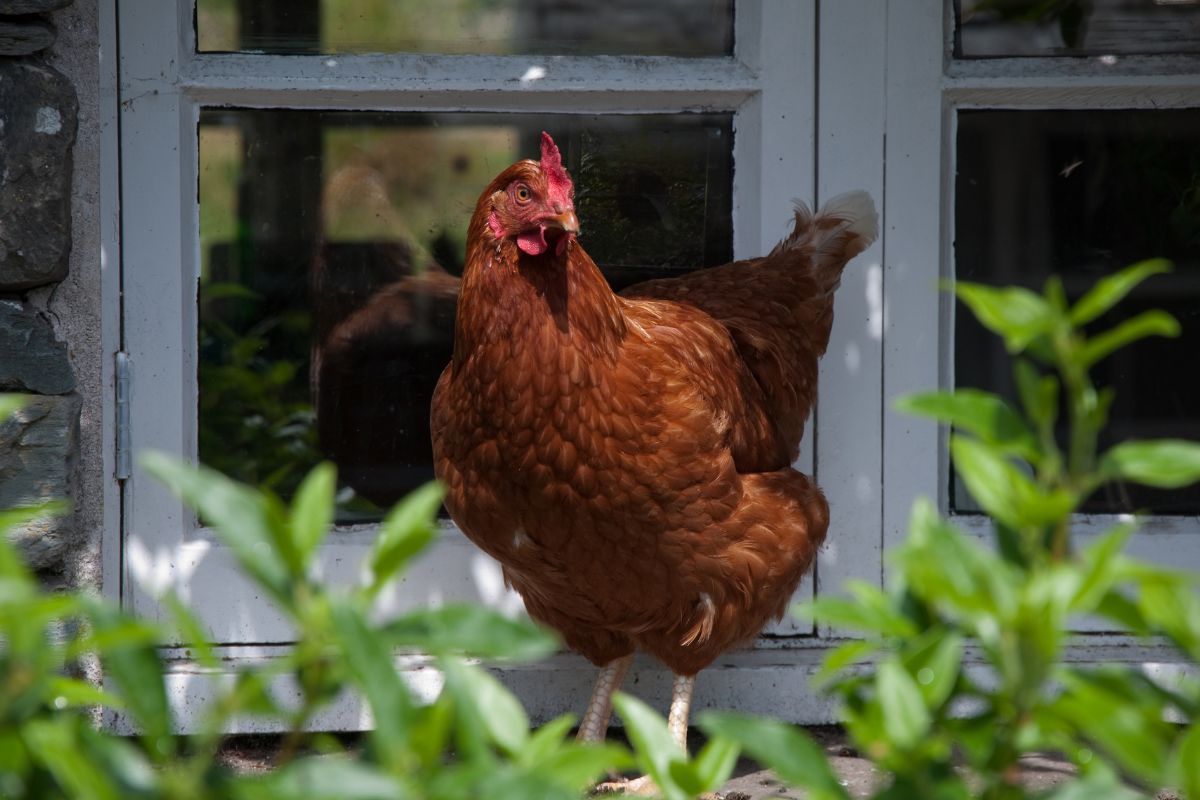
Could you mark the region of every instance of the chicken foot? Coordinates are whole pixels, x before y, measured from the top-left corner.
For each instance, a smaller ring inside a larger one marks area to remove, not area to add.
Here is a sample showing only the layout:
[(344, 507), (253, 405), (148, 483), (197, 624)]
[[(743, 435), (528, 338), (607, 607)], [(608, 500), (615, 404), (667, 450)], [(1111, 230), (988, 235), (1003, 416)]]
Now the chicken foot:
[[(687, 754), (687, 736), (688, 722), (695, 684), (695, 676), (676, 675), (673, 682), (672, 697), (668, 719), (668, 727), (673, 738), (683, 753)], [(594, 791), (595, 794), (620, 794), (630, 796), (656, 796), (661, 793), (655, 783), (647, 774), (638, 778), (607, 781), (597, 786)], [(603, 670), (597, 684), (597, 693), (604, 678)], [(627, 662), (621, 673), (622, 678), (628, 667)], [(609, 708), (611, 711), (611, 693), (615, 688), (609, 692)], [(606, 669), (619, 663), (613, 661)], [(589, 714), (593, 706), (589, 705)], [(581, 725), (581, 742), (583, 730)]]

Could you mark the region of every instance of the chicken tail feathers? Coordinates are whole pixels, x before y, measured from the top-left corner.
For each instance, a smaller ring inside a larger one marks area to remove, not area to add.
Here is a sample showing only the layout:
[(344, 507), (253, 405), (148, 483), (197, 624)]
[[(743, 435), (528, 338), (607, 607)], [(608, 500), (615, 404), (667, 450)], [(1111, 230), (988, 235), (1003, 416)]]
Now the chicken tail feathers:
[(873, 200), (867, 192), (858, 190), (838, 195), (827, 201), (815, 215), (804, 201), (795, 200), (795, 225), (792, 233), (781, 241), (773, 251), (790, 250), (806, 251), (811, 256), (818, 281), (826, 291), (833, 291), (840, 282), (841, 272), (846, 262), (866, 249), (878, 236), (878, 218)]

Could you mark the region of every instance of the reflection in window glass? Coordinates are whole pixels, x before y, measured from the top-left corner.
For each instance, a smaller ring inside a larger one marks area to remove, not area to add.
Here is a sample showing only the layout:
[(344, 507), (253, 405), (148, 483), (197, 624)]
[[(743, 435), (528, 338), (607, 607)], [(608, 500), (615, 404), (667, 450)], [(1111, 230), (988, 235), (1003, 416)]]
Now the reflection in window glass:
[(552, 54), (637, 54), (683, 56), (708, 56), (732, 54), (733, 0), (609, 0), (602, 2), (560, 0), (197, 0), (197, 40), (199, 52), (335, 53)]
[[(1092, 371), (1096, 384), (1117, 389), (1105, 446), (1129, 438), (1179, 437), (1200, 440), (1200, 368), (1200, 156), (1200, 110), (1156, 111), (986, 111), (959, 111), (958, 120), (955, 240), (956, 274), (962, 279), (991, 284), (1016, 284), (1040, 290), (1049, 274), (1060, 275), (1070, 299), (1075, 300), (1100, 277), (1136, 261), (1159, 256), (1174, 260), (1175, 272), (1150, 279), (1118, 308), (1093, 324), (1093, 330), (1105, 330), (1122, 320), (1152, 308), (1163, 308), (1179, 319), (1184, 333), (1177, 339), (1146, 339), (1099, 363)], [(1015, 398), (1015, 386), (1003, 347), (960, 306), (955, 329), (955, 385), (984, 388)], [(1200, 514), (1200, 488), (1166, 492), (1115, 483), (1102, 489), (1085, 508), (1094, 512), (1120, 512), (1149, 509), (1159, 513)], [(958, 510), (972, 510), (964, 489), (955, 499)]]
[(1200, 54), (1200, 6), (1192, 0), (1082, 0), (1078, 2), (1045, 2), (1041, 0), (955, 0), (956, 19), (955, 56), (961, 58), (977, 58), (1023, 56), (1099, 56), (1114, 57), (1137, 54)]
[(243, 480), (272, 486), (285, 497), (320, 457), (338, 463), (347, 518), (368, 518), (432, 476), (428, 418), (434, 382), (450, 359), (458, 280), (464, 260), (466, 227), (479, 193), (500, 170), (522, 157), (537, 157), (541, 129), (553, 132), (575, 181), (582, 242), (617, 289), (634, 282), (724, 263), (732, 257), (731, 204), (731, 114), (614, 116), (320, 112), (207, 109), (200, 121), (200, 217), (201, 231), (199, 448), (201, 460)]

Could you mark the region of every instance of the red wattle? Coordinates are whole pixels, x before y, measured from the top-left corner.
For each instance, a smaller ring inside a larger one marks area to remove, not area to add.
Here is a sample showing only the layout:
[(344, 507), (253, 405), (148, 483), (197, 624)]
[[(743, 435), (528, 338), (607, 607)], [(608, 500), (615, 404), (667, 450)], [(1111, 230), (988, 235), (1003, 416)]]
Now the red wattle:
[(540, 226), (534, 231), (529, 231), (518, 235), (517, 240), (518, 247), (524, 252), (534, 256), (543, 254), (548, 248), (548, 244), (545, 237), (545, 229)]

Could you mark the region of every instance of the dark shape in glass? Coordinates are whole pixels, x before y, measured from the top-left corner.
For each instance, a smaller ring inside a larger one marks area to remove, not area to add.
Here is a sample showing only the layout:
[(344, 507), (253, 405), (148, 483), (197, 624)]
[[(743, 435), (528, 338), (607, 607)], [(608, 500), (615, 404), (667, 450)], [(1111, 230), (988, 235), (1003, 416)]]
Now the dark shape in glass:
[[(1017, 284), (1039, 291), (1050, 274), (1060, 275), (1073, 302), (1099, 278), (1140, 260), (1161, 256), (1175, 261), (1175, 272), (1150, 279), (1114, 310), (1089, 326), (1098, 332), (1150, 308), (1163, 308), (1179, 319), (1183, 332), (1179, 339), (1146, 339), (1097, 364), (1092, 373), (1096, 384), (1113, 386), (1118, 392), (1102, 448), (1129, 438), (1176, 437), (1200, 441), (1200, 213), (1200, 110), (1039, 111), (965, 110), (958, 113), (957, 166), (955, 209), (955, 265), (958, 278), (995, 285)], [(1005, 349), (960, 304), (955, 323), (955, 385), (996, 391), (1016, 402), (1015, 386)], [(1200, 487), (1165, 491), (1115, 483), (1098, 492), (1084, 508), (1091, 513), (1149, 510), (1162, 514), (1200, 514)], [(953, 484), (954, 507), (963, 511), (975, 510), (963, 486)]]
[(1061, 0), (1057, 2), (1042, 0), (955, 0), (955, 58), (980, 58), (1048, 56), (1100, 56), (1105, 64), (1112, 64), (1124, 55), (1200, 54), (1200, 6), (1191, 0)]
[(345, 501), (343, 520), (368, 519), (432, 476), (428, 418), (432, 388), (451, 355), (454, 316), (468, 222), (479, 193), (508, 163), (537, 154), (540, 131), (552, 131), (576, 184), (582, 242), (617, 290), (631, 283), (727, 262), (732, 256), (731, 201), (731, 114), (614, 116), (325, 112), (206, 109), (200, 122), (200, 194), (202, 273), (200, 288), (200, 458), (240, 479), (268, 484), (287, 497), (307, 469), (321, 457), (337, 462)]

